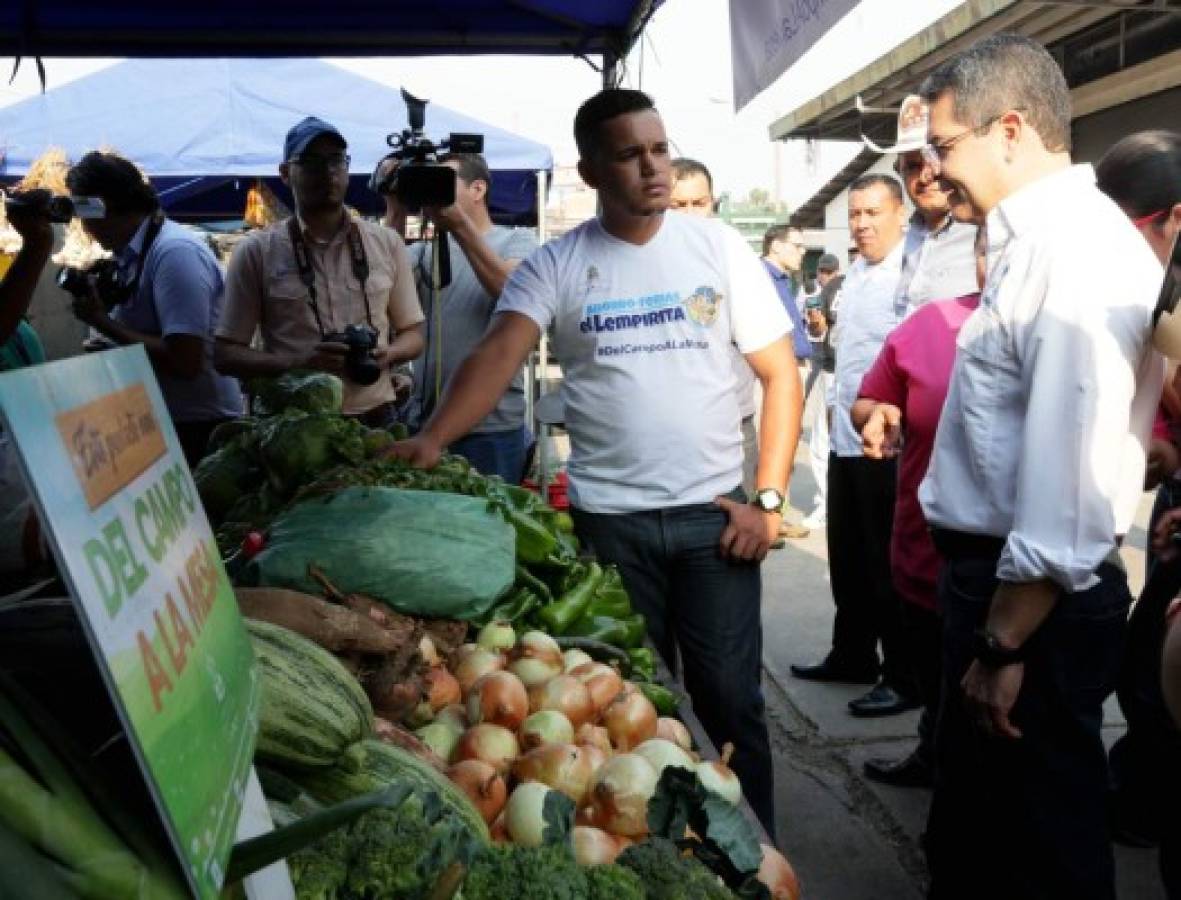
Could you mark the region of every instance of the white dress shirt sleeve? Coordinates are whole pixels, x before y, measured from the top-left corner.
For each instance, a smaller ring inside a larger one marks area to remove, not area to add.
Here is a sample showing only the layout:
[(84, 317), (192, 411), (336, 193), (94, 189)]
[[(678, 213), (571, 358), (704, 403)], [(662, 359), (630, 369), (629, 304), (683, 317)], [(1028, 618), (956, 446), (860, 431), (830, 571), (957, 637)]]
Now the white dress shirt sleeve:
[[(1094, 571), (1115, 546), (1115, 506), (1127, 474), (1130, 418), (1138, 365), (1144, 350), (1147, 324), (1144, 306), (1087, 302), (1095, 296), (1094, 271), (1073, 254), (1033, 249), (1013, 317), (1013, 338), (1027, 392), (1025, 426), (1017, 472), (1013, 525), (996, 571), (1003, 581), (1022, 582), (1049, 577), (1069, 593), (1087, 589), (1096, 582)], [(1040, 309), (1020, 309), (1021, 298), (1041, 298)], [(1028, 290), (1040, 281), (1045, 291)]]

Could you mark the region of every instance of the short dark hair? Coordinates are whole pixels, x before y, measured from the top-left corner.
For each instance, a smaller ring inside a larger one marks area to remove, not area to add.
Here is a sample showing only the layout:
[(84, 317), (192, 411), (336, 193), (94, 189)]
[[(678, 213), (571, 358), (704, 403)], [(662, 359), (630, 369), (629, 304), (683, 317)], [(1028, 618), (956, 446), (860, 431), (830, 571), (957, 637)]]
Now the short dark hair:
[(1048, 150), (1069, 152), (1071, 148), (1071, 104), (1069, 88), (1061, 69), (1051, 54), (1040, 44), (1024, 36), (1011, 33), (1000, 33), (983, 39), (941, 64), (922, 83), (919, 94), (930, 103), (951, 92), (955, 118), (967, 126), (980, 127), (1011, 109), (1022, 110)]
[(704, 164), (696, 160), (684, 157), (673, 159), (670, 164), (672, 169), (674, 183), (695, 175), (700, 175), (705, 178), (711, 194), (713, 193), (713, 183), (710, 171)]
[(475, 181), (483, 181), (487, 187), (484, 199), (487, 206), (488, 195), (492, 186), (492, 174), (485, 158), (480, 153), (456, 153), (447, 153), (440, 157), (440, 162), (456, 162), (456, 166), (458, 177), (469, 184)]
[(849, 193), (865, 190), (876, 185), (884, 186), (900, 206), (905, 203), (902, 185), (895, 177), (882, 173), (871, 172), (861, 175), (852, 182), (849, 188)]
[(84, 155), (67, 173), (66, 183), (71, 193), (80, 196), (97, 196), (102, 199), (108, 213), (119, 215), (133, 213), (151, 214), (159, 208), (159, 201), (155, 190), (136, 166), (126, 158), (110, 152), (93, 151)]
[(762, 255), (766, 256), (769, 252), (772, 244), (776, 241), (784, 240), (790, 232), (796, 231), (802, 233), (800, 228), (789, 223), (778, 223), (771, 226), (765, 231), (762, 241)]
[(1135, 133), (1124, 138), (1111, 147), (1096, 166), (1097, 186), (1135, 219), (1169, 209), (1181, 201), (1181, 134), (1164, 130), (1152, 130)]
[(588, 159), (594, 156), (599, 147), (599, 135), (600, 127), (603, 123), (620, 115), (648, 110), (655, 110), (655, 105), (651, 97), (642, 91), (622, 88), (611, 88), (602, 90), (584, 102), (576, 113), (574, 124), (574, 136), (581, 158)]

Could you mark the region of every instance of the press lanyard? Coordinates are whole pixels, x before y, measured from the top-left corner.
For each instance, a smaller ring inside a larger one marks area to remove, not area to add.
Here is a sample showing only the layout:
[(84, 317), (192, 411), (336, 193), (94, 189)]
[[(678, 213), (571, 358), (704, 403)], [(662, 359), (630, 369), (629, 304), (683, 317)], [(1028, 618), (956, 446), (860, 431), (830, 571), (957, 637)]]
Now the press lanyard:
[[(287, 221), (288, 230), (299, 274), (308, 292), (308, 302), (314, 315), (322, 340), (327, 335), (318, 306), (314, 271), (309, 252), (296, 218), (292, 217)], [(350, 257), (353, 274), (359, 280), (367, 321), (370, 327), (374, 328), (366, 287), (370, 270), (357, 222), (350, 220), (347, 237), (350, 251)]]
[(164, 223), (165, 216), (161, 210), (157, 210), (152, 216), (145, 234), (143, 245), (137, 256), (134, 275), (126, 286), (126, 298), (125, 302), (134, 300), (137, 295), (143, 270), (148, 254)]

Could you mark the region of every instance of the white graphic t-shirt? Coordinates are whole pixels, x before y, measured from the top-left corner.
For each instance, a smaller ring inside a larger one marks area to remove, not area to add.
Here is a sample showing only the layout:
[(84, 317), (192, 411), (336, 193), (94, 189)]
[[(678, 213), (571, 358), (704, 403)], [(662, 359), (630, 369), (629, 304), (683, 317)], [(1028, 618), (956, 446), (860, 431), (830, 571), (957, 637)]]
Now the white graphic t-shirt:
[(639, 247), (609, 235), (595, 218), (538, 250), (514, 270), (496, 310), (517, 312), (552, 330), (554, 351), (564, 370), (562, 392), (572, 449), (568, 466), (571, 500), (578, 508), (597, 513), (622, 513), (709, 502), (742, 483), (742, 440), (731, 344), (746, 354), (764, 348), (791, 331), (791, 323), (761, 263), (737, 231), (719, 221), (666, 213), (657, 235)]

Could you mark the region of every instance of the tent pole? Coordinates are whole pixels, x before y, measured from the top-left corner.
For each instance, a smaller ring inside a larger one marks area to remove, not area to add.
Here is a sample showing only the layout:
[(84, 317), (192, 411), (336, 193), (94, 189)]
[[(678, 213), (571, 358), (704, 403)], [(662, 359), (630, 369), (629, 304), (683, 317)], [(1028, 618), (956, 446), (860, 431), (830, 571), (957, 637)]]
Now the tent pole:
[[(541, 424), (534, 418), (534, 432), (538, 441), (538, 480), (542, 498), (546, 499), (549, 476), (546, 444), (549, 436), (549, 426)], [(544, 244), (548, 237), (545, 217), (547, 172), (540, 169), (537, 173), (537, 228), (539, 245)], [(548, 333), (543, 329), (540, 335), (534, 378), (537, 378), (536, 370), (540, 370), (540, 379), (537, 390), (538, 397), (544, 395), (547, 389), (548, 371)], [(533, 391), (531, 386), (529, 396), (532, 403)]]

